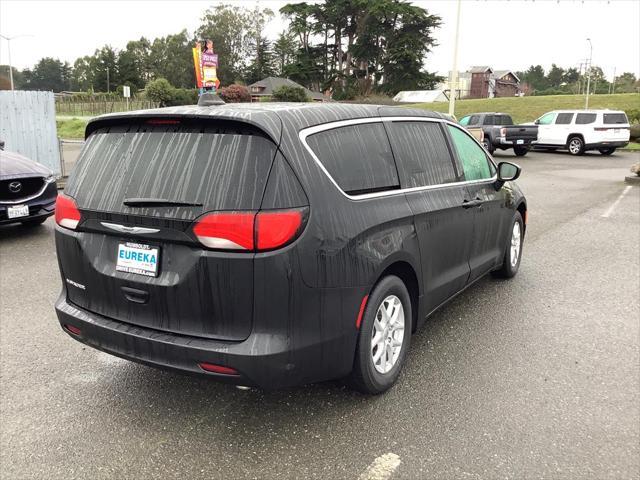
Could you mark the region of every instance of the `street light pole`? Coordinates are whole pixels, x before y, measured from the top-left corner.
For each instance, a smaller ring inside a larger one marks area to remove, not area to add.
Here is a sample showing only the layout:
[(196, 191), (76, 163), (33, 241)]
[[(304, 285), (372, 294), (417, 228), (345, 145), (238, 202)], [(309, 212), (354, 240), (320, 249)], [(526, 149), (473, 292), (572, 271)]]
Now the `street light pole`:
[(459, 33), (460, 15), (461, 9), (461, 0), (457, 0), (457, 12), (456, 27), (454, 45), (453, 63), (450, 84), (450, 89), (449, 108), (448, 113), (452, 116), (454, 115), (455, 107), (455, 99), (457, 87), (458, 80), (457, 63), (458, 47)]
[(590, 88), (591, 66), (592, 68), (592, 43), (590, 38), (587, 38), (588, 43), (589, 41), (590, 47), (590, 52), (588, 68), (587, 79), (587, 86), (585, 104), (585, 110), (588, 109), (589, 100)]
[(22, 37), (28, 37), (34, 35), (18, 35), (10, 37), (0, 34), (0, 38), (7, 40), (8, 54), (9, 71), (10, 83), (10, 88), (13, 92), (14, 88), (14, 85), (12, 68), (11, 55), (11, 40)]

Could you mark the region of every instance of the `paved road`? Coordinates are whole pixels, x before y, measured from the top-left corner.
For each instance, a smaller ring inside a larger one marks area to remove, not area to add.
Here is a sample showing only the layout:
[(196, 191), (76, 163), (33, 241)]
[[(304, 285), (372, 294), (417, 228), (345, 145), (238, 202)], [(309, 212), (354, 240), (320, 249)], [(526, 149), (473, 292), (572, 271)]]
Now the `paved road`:
[(384, 396), (363, 397), (334, 382), (270, 393), (240, 390), (201, 379), (156, 370), (117, 359), (76, 343), (59, 329), (52, 306), (60, 287), (54, 250), (52, 221), (32, 231), (14, 227), (0, 229), (0, 336), (1, 356), (0, 469), (3, 478), (325, 478), (481, 478), (637, 478), (640, 474), (640, 282), (640, 187), (630, 187), (612, 211), (611, 207), (625, 190), (623, 179), (635, 157), (628, 153), (606, 158), (594, 154), (575, 159), (567, 155), (533, 153), (519, 160), (525, 171), (520, 182), (530, 199), (530, 222), (520, 274), (510, 282), (486, 278), (433, 316), (413, 340), (409, 360), (398, 385)]

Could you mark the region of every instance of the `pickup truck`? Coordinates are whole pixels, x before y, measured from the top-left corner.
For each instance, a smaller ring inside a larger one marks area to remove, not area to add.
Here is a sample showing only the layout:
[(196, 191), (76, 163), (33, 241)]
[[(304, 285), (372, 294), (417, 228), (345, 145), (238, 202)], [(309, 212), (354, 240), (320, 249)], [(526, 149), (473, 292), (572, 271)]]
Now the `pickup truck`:
[(510, 115), (502, 113), (488, 112), (467, 115), (460, 119), (459, 123), (478, 139), (478, 131), (482, 131), (483, 135), (481, 143), (489, 153), (493, 153), (496, 149), (505, 150), (513, 148), (515, 155), (520, 156), (524, 156), (531, 148), (533, 144), (537, 141), (538, 131), (537, 125), (514, 125)]

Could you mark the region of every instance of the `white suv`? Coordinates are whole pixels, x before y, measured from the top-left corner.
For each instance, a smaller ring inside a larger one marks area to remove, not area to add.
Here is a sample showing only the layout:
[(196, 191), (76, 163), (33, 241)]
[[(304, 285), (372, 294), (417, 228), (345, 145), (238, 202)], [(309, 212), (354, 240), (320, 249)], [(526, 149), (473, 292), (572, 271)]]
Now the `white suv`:
[(538, 127), (538, 140), (534, 148), (548, 150), (567, 149), (571, 155), (581, 155), (588, 150), (597, 150), (603, 155), (611, 155), (617, 148), (627, 146), (630, 136), (630, 126), (627, 116), (623, 111), (603, 110), (560, 110), (546, 113), (534, 122)]

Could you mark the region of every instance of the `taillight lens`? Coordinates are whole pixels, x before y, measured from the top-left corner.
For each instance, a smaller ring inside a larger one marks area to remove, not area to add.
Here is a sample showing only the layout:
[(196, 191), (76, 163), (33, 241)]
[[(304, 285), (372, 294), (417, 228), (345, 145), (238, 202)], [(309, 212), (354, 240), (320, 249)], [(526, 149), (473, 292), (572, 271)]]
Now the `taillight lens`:
[(193, 231), (198, 240), (205, 246), (212, 249), (258, 251), (272, 250), (286, 245), (297, 237), (303, 226), (305, 209), (299, 209), (264, 211), (256, 212), (235, 212), (211, 213), (204, 216), (196, 222)]
[(506, 127), (505, 129), (504, 127), (500, 129), (500, 133), (501, 137), (506, 137)]
[(68, 229), (76, 229), (77, 226), (81, 218), (81, 214), (76, 204), (74, 199), (63, 194), (57, 196), (55, 208), (55, 219), (57, 224)]
[(231, 213), (215, 213), (209, 214), (201, 218), (193, 228), (193, 232), (201, 243), (209, 248), (218, 249), (245, 250), (253, 250), (254, 246), (254, 233), (255, 213), (241, 212), (233, 212)]
[(295, 238), (302, 225), (302, 211), (298, 210), (290, 210), (286, 211), (262, 211), (257, 214), (256, 225), (257, 250), (271, 250), (285, 245)]

